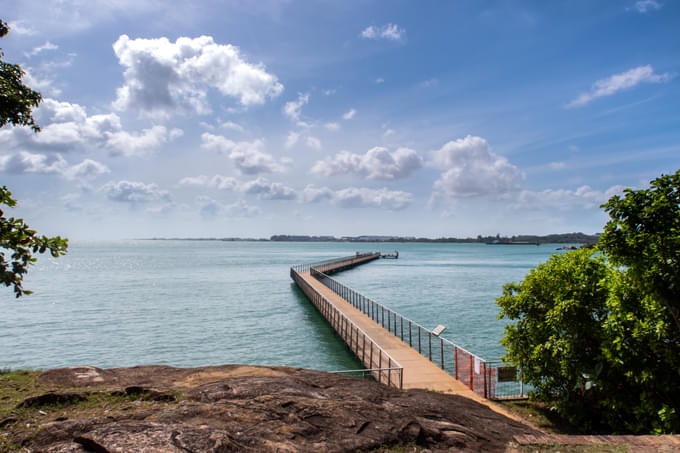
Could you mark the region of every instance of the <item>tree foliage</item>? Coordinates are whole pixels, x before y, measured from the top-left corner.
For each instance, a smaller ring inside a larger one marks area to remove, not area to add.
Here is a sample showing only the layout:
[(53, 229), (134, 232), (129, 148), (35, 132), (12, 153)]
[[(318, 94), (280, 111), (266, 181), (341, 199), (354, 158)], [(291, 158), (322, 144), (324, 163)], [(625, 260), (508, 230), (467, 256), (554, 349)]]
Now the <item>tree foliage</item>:
[(551, 402), (560, 414), (586, 431), (645, 432), (680, 432), (680, 329), (678, 325), (680, 236), (680, 171), (672, 175), (663, 175), (651, 182), (648, 190), (625, 190), (623, 197), (614, 196), (603, 207), (611, 216), (600, 239), (599, 250), (583, 250), (554, 256), (531, 271), (522, 282), (506, 284), (497, 302), (501, 308), (500, 317), (515, 321), (506, 327), (506, 335), (502, 341), (508, 351), (505, 358), (519, 367), (524, 380), (533, 386), (532, 397)]
[[(23, 219), (5, 216), (2, 206), (13, 207), (17, 204), (7, 186), (1, 186), (0, 191), (0, 282), (6, 286), (12, 286), (16, 297), (32, 293), (22, 287), (23, 279), (30, 265), (36, 261), (34, 254), (50, 252), (53, 257), (57, 257), (66, 252), (68, 244), (67, 240), (57, 236), (53, 238), (39, 235), (26, 224)], [(24, 73), (19, 65), (7, 63), (1, 60), (3, 55), (0, 49), (0, 128), (9, 123), (15, 126), (27, 126), (37, 133), (39, 129), (32, 116), (32, 108), (37, 107), (42, 98), (40, 94), (23, 85), (22, 80)], [(0, 20), (0, 37), (4, 37), (9, 30), (4, 21)]]
[[(4, 126), (9, 123), (16, 126), (30, 126), (36, 133), (41, 129), (35, 122), (32, 115), (32, 109), (38, 106), (42, 99), (41, 94), (24, 85), (22, 79), (25, 74), (18, 64), (13, 64), (2, 61), (4, 54), (0, 48), (0, 127)], [(0, 19), (0, 38), (6, 36), (9, 31), (7, 24)]]

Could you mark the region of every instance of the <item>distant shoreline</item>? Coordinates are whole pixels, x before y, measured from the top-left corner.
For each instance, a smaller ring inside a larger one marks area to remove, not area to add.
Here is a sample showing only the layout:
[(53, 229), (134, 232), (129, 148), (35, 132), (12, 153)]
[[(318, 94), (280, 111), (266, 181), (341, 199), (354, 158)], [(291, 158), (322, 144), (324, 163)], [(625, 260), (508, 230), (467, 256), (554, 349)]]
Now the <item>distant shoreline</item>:
[(393, 243), (480, 243), (502, 245), (531, 245), (564, 243), (573, 244), (596, 244), (600, 234), (590, 235), (578, 232), (579, 233), (568, 233), (544, 235), (520, 235), (508, 237), (499, 235), (493, 236), (478, 236), (474, 238), (466, 238), (444, 237), (438, 238), (366, 235), (337, 237), (333, 236), (283, 235), (274, 235), (269, 238), (251, 238), (229, 237), (219, 238), (215, 237), (205, 238), (174, 238), (142, 238), (138, 240), (159, 241), (212, 241), (235, 242), (340, 242), (363, 243), (370, 242)]

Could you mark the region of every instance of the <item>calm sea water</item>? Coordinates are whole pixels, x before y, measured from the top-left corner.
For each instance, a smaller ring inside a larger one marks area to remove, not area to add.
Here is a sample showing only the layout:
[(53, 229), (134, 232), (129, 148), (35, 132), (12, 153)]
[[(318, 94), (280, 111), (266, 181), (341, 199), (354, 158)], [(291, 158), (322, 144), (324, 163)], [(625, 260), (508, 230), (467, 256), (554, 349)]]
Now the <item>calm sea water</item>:
[(498, 309), (493, 300), (501, 294), (502, 283), (519, 280), (533, 267), (555, 252), (556, 245), (526, 246), (490, 246), (482, 244), (414, 244), (298, 243), (183, 241), (120, 241), (112, 242), (72, 242), (68, 255), (55, 259), (42, 256), (27, 278), (24, 286), (36, 293), (16, 300), (9, 288), (0, 287), (0, 368), (49, 368), (87, 364), (102, 367), (113, 367), (152, 364), (191, 366), (233, 363), (292, 366), (328, 370), (353, 369), (361, 367), (290, 279), (289, 266), (347, 255), (359, 251), (400, 251), (399, 260), (378, 260), (339, 274), (335, 278), (429, 328), (441, 323), (448, 327), (443, 336), (485, 358), (497, 358), (504, 352), (498, 341), (502, 337), (504, 323), (496, 319)]

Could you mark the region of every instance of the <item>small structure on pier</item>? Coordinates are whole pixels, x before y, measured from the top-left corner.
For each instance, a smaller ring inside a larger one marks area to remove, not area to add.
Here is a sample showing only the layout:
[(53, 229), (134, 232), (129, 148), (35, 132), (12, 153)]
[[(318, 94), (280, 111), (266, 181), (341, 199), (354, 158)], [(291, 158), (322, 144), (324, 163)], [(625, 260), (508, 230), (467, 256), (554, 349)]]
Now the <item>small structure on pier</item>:
[(396, 251), (393, 253), (383, 253), (381, 254), (381, 258), (390, 259), (398, 259), (399, 255), (399, 253), (400, 252)]

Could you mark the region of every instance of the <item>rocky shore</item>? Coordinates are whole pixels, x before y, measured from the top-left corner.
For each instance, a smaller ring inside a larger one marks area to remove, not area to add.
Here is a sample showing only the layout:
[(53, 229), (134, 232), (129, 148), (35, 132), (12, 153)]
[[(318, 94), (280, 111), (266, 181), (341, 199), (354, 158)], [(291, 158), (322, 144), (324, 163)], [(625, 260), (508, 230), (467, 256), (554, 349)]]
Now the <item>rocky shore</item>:
[(54, 453), (77, 452), (243, 452), (448, 451), (504, 451), (512, 446), (512, 436), (538, 434), (533, 428), (499, 414), (476, 402), (462, 397), (420, 390), (399, 391), (367, 380), (297, 368), (227, 365), (187, 369), (159, 366), (106, 369), (83, 367), (49, 370), (21, 381), (9, 375), (0, 375), (0, 389), (4, 390), (0, 406), (0, 449)]

